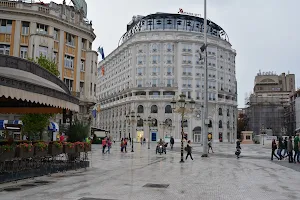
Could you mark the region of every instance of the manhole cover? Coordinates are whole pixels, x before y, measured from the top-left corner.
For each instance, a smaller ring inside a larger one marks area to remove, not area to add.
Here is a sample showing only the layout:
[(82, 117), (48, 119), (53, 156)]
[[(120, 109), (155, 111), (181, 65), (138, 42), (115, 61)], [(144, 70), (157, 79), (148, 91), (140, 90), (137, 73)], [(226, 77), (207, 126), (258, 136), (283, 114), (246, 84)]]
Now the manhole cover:
[(18, 191), (22, 189), (18, 187), (14, 187), (10, 188), (5, 188), (2, 190), (10, 192), (13, 191)]
[(19, 185), (22, 187), (33, 187), (38, 186), (36, 184), (32, 184), (28, 183), (30, 184), (25, 184)]
[(143, 186), (144, 187), (159, 188), (166, 188), (170, 185), (168, 184), (153, 184), (149, 183)]
[(96, 198), (89, 198), (85, 197), (77, 200), (113, 200), (115, 199), (110, 199)]
[(40, 184), (49, 184), (51, 182), (47, 181), (36, 181), (33, 183)]

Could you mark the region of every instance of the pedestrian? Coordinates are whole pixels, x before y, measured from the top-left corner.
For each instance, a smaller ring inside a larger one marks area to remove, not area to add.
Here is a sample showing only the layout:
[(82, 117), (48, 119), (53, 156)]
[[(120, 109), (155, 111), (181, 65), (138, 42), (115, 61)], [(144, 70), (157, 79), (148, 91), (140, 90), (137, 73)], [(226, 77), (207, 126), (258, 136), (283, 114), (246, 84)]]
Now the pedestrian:
[(102, 139), (102, 149), (103, 147), (102, 152), (104, 154), (105, 154), (106, 142), (106, 137)]
[(173, 149), (174, 141), (174, 139), (172, 135), (170, 140), (171, 148), (172, 149)]
[(278, 143), (278, 147), (277, 154), (279, 157), (281, 161), (283, 157), (282, 155), (282, 151), (284, 148), (283, 138), (281, 137), (279, 137)]
[(297, 133), (296, 137), (294, 139), (294, 152), (295, 152), (293, 160), (295, 164), (297, 160), (298, 164), (300, 162), (299, 159), (299, 144), (300, 140), (299, 137), (299, 133)]
[(121, 151), (123, 154), (124, 150), (124, 139), (122, 137), (120, 147), (121, 147)]
[(272, 145), (272, 149), (271, 160), (273, 160), (273, 156), (275, 156), (279, 161), (279, 157), (275, 154), (275, 152), (277, 148), (276, 140), (274, 139), (273, 138)]
[(107, 154), (110, 154), (110, 151), (112, 143), (110, 139), (108, 139), (107, 142), (107, 151), (105, 151), (109, 153)]
[(190, 157), (193, 161), (192, 154), (192, 149), (191, 142), (189, 139), (187, 145), (186, 151), (187, 149), (187, 154), (186, 159), (186, 161), (189, 155)]
[(283, 158), (286, 158), (288, 156), (287, 145), (288, 141), (286, 136), (283, 142), (284, 144)]
[(124, 141), (124, 145), (125, 153), (127, 153), (127, 138), (125, 138)]
[(214, 153), (212, 146), (211, 138), (208, 142), (208, 154), (210, 149), (212, 150), (212, 153)]
[(289, 163), (293, 163), (293, 147), (292, 138), (293, 137), (289, 136), (289, 141), (288, 139), (287, 147), (289, 158)]
[(143, 137), (141, 137), (140, 140), (141, 146), (143, 143)]
[(143, 138), (143, 144), (147, 143), (146, 142), (146, 138)]

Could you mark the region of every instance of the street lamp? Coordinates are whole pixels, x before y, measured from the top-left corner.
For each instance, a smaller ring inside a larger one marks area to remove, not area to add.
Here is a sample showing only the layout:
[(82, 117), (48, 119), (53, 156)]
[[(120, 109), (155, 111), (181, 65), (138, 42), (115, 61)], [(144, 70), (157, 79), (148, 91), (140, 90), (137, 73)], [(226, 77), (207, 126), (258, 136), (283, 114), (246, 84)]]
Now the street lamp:
[[(132, 139), (130, 136), (130, 131), (129, 133), (129, 137), (131, 140), (132, 149), (131, 152), (134, 152), (133, 147), (133, 141), (134, 135), (133, 130), (134, 124), (135, 122), (140, 120), (140, 116), (138, 114), (136, 118), (135, 113), (134, 111), (131, 111), (130, 116), (128, 115), (126, 115), (126, 119), (128, 123), (129, 127), (131, 124)], [(136, 119), (137, 117), (137, 121)]]
[(161, 128), (163, 128), (163, 142), (164, 140), (164, 134), (165, 126), (167, 125), (164, 121), (160, 123)]
[(265, 131), (264, 124), (262, 124), (261, 129), (261, 133), (263, 137), (263, 146), (264, 144)]
[[(185, 114), (193, 112), (193, 111), (195, 107), (195, 102), (192, 98), (189, 102), (185, 100), (186, 96), (183, 94), (181, 94), (179, 99), (177, 102), (174, 97), (171, 103), (173, 111), (180, 114), (181, 116), (181, 158), (180, 162), (183, 163), (184, 161), (183, 155), (184, 151), (183, 143), (184, 135), (184, 130), (183, 123)], [(188, 105), (189, 103), (189, 108), (188, 108), (187, 104)]]

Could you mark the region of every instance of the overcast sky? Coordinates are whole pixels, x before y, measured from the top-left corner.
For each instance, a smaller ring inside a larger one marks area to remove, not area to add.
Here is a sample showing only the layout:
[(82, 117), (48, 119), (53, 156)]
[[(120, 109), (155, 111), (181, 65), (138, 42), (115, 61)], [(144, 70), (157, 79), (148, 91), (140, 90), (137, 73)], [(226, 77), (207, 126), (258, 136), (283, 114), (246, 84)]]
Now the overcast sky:
[[(300, 0), (207, 0), (207, 17), (222, 27), (227, 33), (233, 48), (237, 51), (236, 63), (236, 67), (238, 87), (238, 101), (239, 107), (244, 107), (244, 102), (245, 94), (252, 91), (255, 77), (259, 70), (266, 71), (273, 71), (279, 74), (283, 72), (296, 74), (296, 84), (296, 88), (300, 83), (300, 79), (297, 74), (300, 70), (300, 58), (299, 54), (300, 38), (296, 35), (300, 33)], [(131, 20), (133, 15), (146, 15), (158, 12), (162, 12), (177, 13), (179, 8), (183, 8), (185, 12), (200, 13), (203, 17), (203, 4), (204, 0), (188, 0), (184, 1), (180, 0), (111, 0), (107, 1), (97, 0), (86, 0), (88, 7), (88, 19), (92, 21), (97, 37), (93, 46), (94, 51), (101, 44), (104, 48), (105, 54), (107, 55), (116, 48), (120, 38), (126, 31), (126, 26)], [(62, 0), (54, 0), (58, 3), (62, 3)], [(66, 0), (67, 4), (72, 1)], [(50, 2), (45, 0), (44, 2)]]

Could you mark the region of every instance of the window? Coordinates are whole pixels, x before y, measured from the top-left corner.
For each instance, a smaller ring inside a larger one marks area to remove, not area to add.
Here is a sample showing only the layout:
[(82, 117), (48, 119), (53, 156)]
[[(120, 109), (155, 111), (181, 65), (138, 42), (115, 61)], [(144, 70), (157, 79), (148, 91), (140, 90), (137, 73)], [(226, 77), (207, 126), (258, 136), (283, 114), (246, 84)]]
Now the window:
[(40, 34), (48, 34), (48, 25), (41, 24), (37, 24), (37, 28), (36, 32)]
[(21, 32), (22, 30), (22, 35), (29, 35), (29, 27), (30, 23), (28, 22), (22, 22), (22, 28)]
[(82, 49), (86, 49), (86, 39), (83, 39), (82, 37), (82, 43), (81, 41), (82, 45)]
[(10, 55), (10, 45), (6, 45), (0, 44), (0, 55)]
[(96, 96), (96, 84), (94, 84), (94, 96)]
[(186, 91), (181, 93), (185, 95), (187, 99), (191, 99), (191, 91)]
[(166, 58), (166, 63), (169, 64), (173, 63), (174, 59), (174, 56), (170, 55), (168, 55), (164, 58)]
[(43, 55), (43, 56), (47, 57), (48, 53), (48, 47), (39, 46), (39, 55)]
[(152, 87), (158, 87), (159, 83), (159, 80), (157, 79), (152, 79)]
[(24, 59), (26, 59), (28, 54), (28, 48), (26, 47), (22, 47), (21, 45), (20, 50), (20, 57)]
[(138, 87), (142, 87), (143, 85), (143, 81), (141, 80), (137, 80), (137, 85)]
[(160, 44), (152, 44), (152, 51), (155, 52), (159, 51), (160, 47)]
[(219, 115), (222, 116), (222, 108), (219, 108)]
[(170, 105), (167, 105), (165, 108), (165, 113), (172, 113), (172, 109)]
[(252, 138), (248, 135), (246, 135), (246, 140), (250, 140)]
[(153, 55), (152, 58), (152, 63), (155, 64), (160, 62), (160, 55)]
[(173, 85), (173, 81), (175, 80), (172, 79), (167, 79), (167, 87), (171, 87)]
[(93, 61), (91, 61), (91, 73), (93, 73)]
[(151, 113), (158, 113), (158, 107), (156, 105), (152, 105), (151, 108)]
[(71, 92), (72, 90), (73, 92), (73, 80), (68, 79), (64, 78), (64, 81), (67, 86)]
[(59, 40), (59, 30), (55, 28), (54, 29), (54, 38), (55, 40)]
[(188, 56), (184, 55), (182, 59), (183, 61), (183, 63), (191, 63), (192, 59), (192, 56)]
[(167, 75), (172, 75), (173, 73), (173, 67), (167, 67)]
[(80, 93), (83, 94), (84, 94), (84, 82), (80, 82)]
[(85, 61), (83, 60), (81, 60), (81, 65), (80, 69), (81, 71), (85, 71)]
[(201, 92), (197, 91), (196, 92), (196, 99), (199, 100), (201, 96)]
[(10, 34), (12, 30), (12, 20), (0, 19), (0, 25), (1, 23), (0, 29), (0, 33), (6, 33)]
[(71, 34), (67, 33), (66, 34), (66, 44), (73, 46), (75, 46), (75, 36)]
[(219, 128), (223, 128), (222, 123), (221, 119), (220, 121), (219, 119)]
[(90, 96), (92, 96), (93, 86), (92, 82), (91, 84), (90, 82)]
[(144, 113), (144, 107), (141, 105), (139, 105), (137, 109), (137, 113)]
[(74, 57), (66, 55), (65, 56), (64, 61), (65, 65), (64, 63), (65, 67), (72, 68), (73, 70), (74, 66)]
[(143, 68), (137, 68), (137, 75), (143, 75)]
[(172, 52), (174, 48), (173, 44), (168, 43), (166, 46), (167, 52)]
[(160, 71), (160, 68), (158, 67), (153, 67), (152, 70), (152, 74), (154, 75), (158, 75)]

